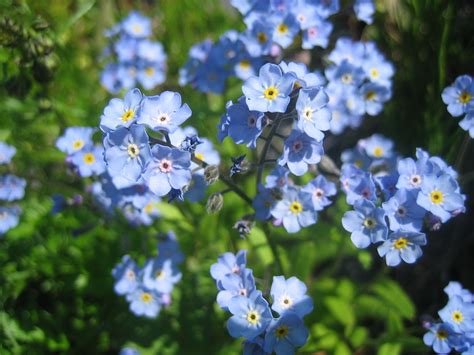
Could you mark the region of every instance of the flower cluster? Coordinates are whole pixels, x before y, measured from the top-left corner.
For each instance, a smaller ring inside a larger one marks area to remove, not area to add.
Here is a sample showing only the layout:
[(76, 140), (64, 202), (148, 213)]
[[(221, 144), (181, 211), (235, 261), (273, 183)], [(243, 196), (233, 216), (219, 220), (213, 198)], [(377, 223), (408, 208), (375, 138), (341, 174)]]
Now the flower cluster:
[[(11, 174), (5, 174), (0, 176), (0, 200), (6, 201), (8, 203), (22, 199), (25, 193), (26, 181), (23, 179)], [(21, 212), (20, 207), (15, 204), (13, 205), (4, 205), (0, 206), (0, 237), (8, 231), (18, 225)], [(3, 142), (0, 142), (0, 165), (10, 164), (12, 158), (16, 153), (16, 149), (13, 147)]]
[(472, 77), (468, 75), (462, 75), (457, 78), (452, 86), (445, 88), (442, 93), (442, 100), (447, 106), (448, 112), (454, 117), (465, 115), (463, 119), (459, 122), (459, 126), (463, 129), (468, 132), (471, 138), (474, 138), (474, 81)]
[(110, 93), (116, 93), (123, 89), (130, 89), (136, 86), (137, 82), (145, 89), (151, 89), (164, 82), (165, 78), (166, 64), (166, 54), (161, 43), (149, 39), (152, 33), (152, 24), (150, 19), (137, 12), (131, 12), (128, 16), (106, 33), (111, 42), (105, 51), (105, 57), (109, 58), (113, 62), (107, 64), (101, 75), (101, 83)]
[[(283, 62), (279, 65), (268, 63), (261, 67), (258, 76), (253, 76), (246, 80), (242, 88), (244, 95), (235, 103), (229, 103), (218, 127), (220, 141), (228, 136), (237, 144), (245, 144), (250, 148), (256, 148), (258, 139), (262, 138), (265, 142), (258, 179), (259, 181), (263, 172), (263, 164), (267, 163), (265, 156), (273, 138), (277, 137), (285, 140), (282, 154), (275, 162), (279, 165), (267, 178), (265, 185), (259, 184), (259, 190), (253, 204), (256, 211), (256, 218), (262, 220), (274, 218), (275, 224), (282, 224), (288, 232), (292, 233), (317, 222), (317, 212), (331, 203), (327, 197), (335, 194), (335, 185), (327, 181), (323, 176), (319, 176), (303, 187), (294, 186), (288, 178), (289, 172), (300, 177), (308, 171), (310, 166), (319, 163), (324, 153), (322, 144), (326, 131), (330, 128), (331, 114), (327, 107), (329, 99), (321, 85), (324, 81), (318, 74), (309, 72), (304, 64)], [(267, 133), (265, 138), (261, 135), (265, 130)], [(286, 135), (279, 133), (280, 128)]]
[[(303, 317), (313, 311), (313, 301), (307, 294), (307, 289), (304, 283), (295, 277), (286, 279), (282, 276), (274, 276), (270, 294), (273, 302), (270, 306), (256, 286), (252, 270), (246, 267), (246, 250), (241, 250), (235, 255), (229, 252), (221, 255), (216, 263), (211, 266), (211, 276), (215, 279), (218, 290), (217, 302), (222, 309), (230, 312), (232, 316), (227, 323), (228, 332), (232, 337), (245, 339), (244, 346), (244, 354), (292, 354), (296, 348), (304, 345), (308, 337), (308, 331), (303, 322)], [(275, 313), (279, 314), (277, 318), (273, 317)]]
[(105, 165), (103, 157), (103, 148), (99, 145), (95, 145), (92, 139), (95, 129), (91, 127), (70, 127), (65, 130), (65, 133), (56, 140), (56, 147), (63, 152), (67, 154), (66, 161), (67, 164), (71, 169), (82, 177), (88, 177), (102, 175), (105, 171)]
[(114, 290), (117, 294), (125, 296), (129, 303), (130, 309), (135, 315), (153, 318), (157, 317), (162, 307), (170, 306), (171, 302), (171, 293), (175, 284), (180, 280), (182, 275), (177, 266), (183, 261), (184, 257), (180, 250), (179, 245), (173, 232), (168, 232), (164, 240), (159, 242), (158, 247), (158, 256), (147, 260), (141, 269), (130, 256), (126, 255), (122, 258), (122, 262), (115, 266), (112, 272), (115, 282)]
[(365, 22), (367, 24), (372, 24), (373, 22), (373, 16), (375, 12), (375, 5), (373, 1), (374, 0), (355, 0), (354, 5), (353, 4), (354, 11), (358, 20)]
[(474, 295), (468, 290), (463, 288), (460, 283), (451, 281), (444, 290), (448, 296), (449, 300), (446, 306), (438, 312), (441, 322), (426, 322), (425, 326), (429, 331), (424, 335), (423, 340), (426, 345), (431, 347), (436, 353), (443, 354), (447, 354), (454, 350), (463, 354), (471, 354), (474, 350), (474, 339), (473, 335), (474, 327)]
[(337, 40), (335, 48), (331, 52), (328, 57), (332, 64), (325, 71), (325, 75), (328, 81), (326, 88), (327, 93), (330, 99), (328, 106), (332, 112), (331, 130), (332, 134), (340, 134), (346, 127), (359, 128), (365, 114), (372, 116), (378, 115), (382, 110), (385, 102), (391, 98), (392, 77), (394, 73), (394, 67), (377, 48), (374, 42), (357, 42), (343, 36)]
[(346, 195), (346, 202), (354, 207), (354, 211), (346, 212), (342, 220), (343, 227), (351, 234), (351, 240), (357, 248), (365, 248), (372, 244), (381, 243), (377, 249), (380, 256), (385, 257), (387, 265), (396, 266), (402, 262), (413, 263), (422, 255), (421, 247), (427, 243), (425, 234), (421, 231), (425, 223), (431, 229), (437, 229), (452, 217), (465, 211), (464, 202), (465, 196), (461, 194), (459, 185), (456, 179), (457, 173), (439, 157), (430, 157), (428, 153), (419, 148), (416, 152), (416, 160), (409, 158), (400, 159), (393, 150), (393, 141), (376, 134), (368, 138), (360, 140), (354, 149), (343, 152), (341, 159), (344, 163), (342, 167), (341, 185)]

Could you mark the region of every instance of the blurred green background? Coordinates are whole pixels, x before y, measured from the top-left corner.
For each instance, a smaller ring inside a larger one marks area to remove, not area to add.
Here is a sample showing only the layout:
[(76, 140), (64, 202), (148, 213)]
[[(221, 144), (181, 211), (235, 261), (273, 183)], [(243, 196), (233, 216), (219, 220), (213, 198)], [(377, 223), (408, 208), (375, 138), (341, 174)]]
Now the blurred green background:
[[(148, 94), (168, 89), (180, 92), (193, 111), (189, 123), (215, 142), (215, 127), (227, 99), (236, 99), (240, 94), (240, 82), (232, 81), (225, 96), (207, 95), (177, 84), (178, 69), (185, 63), (190, 46), (206, 38), (216, 39), (228, 29), (244, 29), (241, 17), (225, 0), (99, 1), (46, 0), (24, 1), (0, 0), (0, 105), (1, 109), (0, 138), (18, 149), (9, 171), (28, 180), (26, 198), (20, 202), (23, 212), (20, 225), (0, 239), (0, 354), (88, 353), (117, 353), (125, 345), (134, 346), (145, 354), (236, 354), (241, 352), (240, 341), (232, 339), (225, 328), (226, 314), (215, 305), (216, 290), (208, 268), (222, 252), (249, 248), (249, 265), (254, 271), (260, 289), (267, 291), (273, 275), (297, 276), (306, 282), (315, 303), (315, 311), (304, 320), (311, 331), (308, 344), (299, 351), (303, 354), (429, 354), (421, 339), (423, 332), (418, 318), (424, 314), (434, 315), (447, 302), (442, 290), (450, 280), (457, 280), (474, 291), (473, 267), (474, 237), (471, 197), (474, 193), (474, 146), (447, 111), (440, 97), (441, 91), (459, 75), (474, 73), (474, 4), (467, 0), (377, 0), (376, 24), (364, 29), (346, 9), (332, 18), (335, 28), (329, 50), (340, 35), (373, 40), (396, 66), (393, 97), (379, 117), (367, 119), (361, 128), (327, 140), (329, 155), (337, 159), (341, 150), (353, 146), (358, 139), (379, 132), (395, 140), (397, 150), (404, 155), (413, 156), (417, 146), (441, 156), (458, 169), (463, 192), (467, 194), (467, 213), (452, 220), (439, 231), (429, 233), (425, 255), (417, 264), (388, 270), (374, 250), (355, 250), (340, 223), (341, 216), (348, 208), (342, 197), (321, 216), (318, 224), (291, 236), (280, 229), (258, 224), (247, 239), (242, 240), (231, 226), (243, 216), (253, 211), (236, 195), (226, 193), (224, 207), (218, 214), (206, 215), (204, 203), (163, 205), (163, 218), (151, 227), (132, 228), (121, 218), (107, 218), (93, 208), (87, 196), (84, 204), (51, 216), (52, 195), (59, 193), (69, 197), (84, 191), (88, 181), (67, 173), (63, 154), (54, 147), (55, 140), (69, 125), (97, 126), (101, 112), (111, 96), (100, 86), (99, 77), (103, 64), (99, 58), (107, 40), (102, 33), (134, 8), (153, 18), (154, 38), (162, 42), (168, 55), (168, 72), (166, 84)], [(142, 261), (155, 253), (156, 233), (173, 229), (187, 258), (182, 268), (183, 278), (173, 291), (173, 304), (155, 320), (134, 317), (124, 299), (114, 294), (111, 270), (125, 252)], [(230, 157), (247, 151), (227, 141), (219, 149), (228, 166)], [(243, 176), (236, 180), (251, 196), (255, 189), (255, 177)], [(316, 49), (311, 53), (313, 69), (322, 69), (324, 51)], [(224, 188), (212, 185), (211, 192)], [(351, 4), (342, 0), (344, 10)]]

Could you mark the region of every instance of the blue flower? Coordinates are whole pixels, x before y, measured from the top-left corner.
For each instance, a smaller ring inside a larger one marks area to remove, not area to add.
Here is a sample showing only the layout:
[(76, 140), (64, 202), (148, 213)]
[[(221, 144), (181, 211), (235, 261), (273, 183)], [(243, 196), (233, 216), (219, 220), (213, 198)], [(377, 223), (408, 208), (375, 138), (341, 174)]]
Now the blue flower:
[(368, 44), (373, 42), (368, 42), (365, 47), (366, 51), (365, 55), (365, 59), (362, 65), (367, 77), (371, 82), (376, 83), (383, 86), (387, 88), (391, 88), (391, 79), (393, 75), (395, 70), (393, 64), (385, 59), (383, 55), (376, 50), (375, 45), (371, 48)]
[(288, 73), (283, 75), (281, 68), (277, 65), (269, 63), (261, 67), (259, 73), (259, 77), (253, 76), (246, 80), (242, 88), (244, 94), (246, 98), (247, 105), (250, 110), (254, 110), (262, 112), (285, 112), (286, 109), (290, 101), (290, 94), (292, 90), (294, 81), (294, 76)]
[(341, 179), (342, 188), (346, 193), (346, 202), (352, 206), (357, 200), (364, 199), (372, 201), (375, 201), (377, 197), (375, 183), (372, 174), (363, 171), (357, 168), (353, 165), (348, 165), (343, 168), (343, 173)]
[(335, 85), (357, 86), (361, 84), (365, 76), (365, 74), (361, 67), (351, 64), (348, 60), (344, 59), (339, 65), (333, 66), (328, 67), (325, 72), (327, 78)]
[(72, 154), (80, 150), (84, 147), (92, 144), (92, 136), (95, 130), (90, 127), (68, 127), (63, 135), (57, 139), (56, 143), (56, 147), (63, 152), (68, 154)]
[(451, 352), (451, 351), (458, 342), (456, 334), (454, 330), (450, 324), (446, 323), (438, 323), (432, 325), (429, 330), (423, 337), (424, 342), (427, 346), (431, 346), (436, 353), (443, 354), (447, 354)]
[(309, 333), (303, 322), (304, 321), (295, 314), (287, 313), (277, 319), (273, 320), (267, 329), (265, 337), (264, 350), (272, 353), (274, 352), (278, 355), (285, 355), (294, 354), (296, 347), (302, 346), (306, 343)]
[(223, 289), (219, 286), (219, 282), (227, 275), (230, 274), (235, 274), (239, 275), (245, 270), (246, 262), (246, 258), (247, 250), (241, 250), (235, 255), (229, 252), (223, 254), (218, 257), (218, 262), (212, 265), (210, 269), (211, 276), (215, 279), (219, 289)]
[(151, 154), (148, 137), (144, 127), (140, 125), (132, 125), (129, 129), (122, 127), (117, 128), (117, 130), (112, 131), (105, 135), (103, 142), (105, 149), (104, 155), (108, 173), (112, 178), (113, 183), (118, 189), (133, 186), (138, 182), (142, 175), (151, 158)]
[(227, 327), (231, 336), (237, 338), (243, 337), (250, 340), (263, 333), (273, 318), (267, 302), (262, 296), (261, 291), (255, 291), (246, 297), (244, 296), (236, 296), (232, 298), (228, 305), (228, 309), (234, 315), (227, 321)]
[(16, 148), (5, 143), (0, 141), (0, 165), (3, 164), (9, 164), (12, 158), (16, 153)]
[(252, 203), (252, 207), (254, 208), (255, 212), (255, 219), (265, 221), (271, 217), (271, 209), (273, 208), (276, 201), (274, 194), (271, 188), (266, 188), (260, 187)]
[(293, 187), (288, 187), (284, 192), (283, 199), (277, 202), (271, 211), (272, 216), (277, 219), (280, 220), (288, 233), (297, 233), (301, 228), (317, 223), (317, 213), (314, 209), (312, 203), (311, 196), (309, 193), (303, 192)]
[(342, 219), (343, 227), (349, 232), (351, 232), (351, 240), (357, 248), (366, 248), (372, 243), (380, 242), (386, 240), (388, 231), (387, 225), (385, 221), (385, 213), (383, 209), (376, 207), (374, 203), (364, 199), (355, 201), (354, 206), (355, 211), (349, 211), (345, 213)]
[(336, 42), (334, 50), (329, 54), (328, 59), (337, 65), (340, 65), (343, 61), (347, 61), (355, 65), (358, 65), (363, 62), (363, 59), (365, 55), (365, 48), (363, 43), (354, 41), (347, 37), (340, 37)]
[(165, 81), (165, 73), (163, 69), (163, 65), (160, 63), (149, 63), (144, 67), (139, 69), (137, 75), (137, 80), (145, 89), (150, 90), (157, 86)]
[(145, 181), (147, 181), (149, 189), (158, 196), (163, 196), (167, 194), (173, 189), (180, 189), (188, 185), (191, 179), (191, 172), (190, 168), (191, 162), (191, 158), (190, 153), (177, 149), (159, 145), (155, 145), (152, 150), (152, 160), (149, 164), (144, 174)]
[(423, 254), (420, 246), (426, 245), (426, 237), (424, 233), (414, 232), (397, 231), (390, 234), (385, 242), (377, 248), (379, 255), (386, 258), (386, 264), (389, 266), (398, 266), (402, 260), (407, 263), (412, 264)]
[(417, 203), (431, 213), (440, 218), (443, 223), (450, 219), (454, 213), (464, 212), (464, 197), (459, 192), (459, 186), (455, 179), (448, 174), (443, 174), (438, 177), (434, 175), (426, 175), (423, 180), (421, 187), (417, 197)]
[(299, 25), (297, 21), (294, 16), (290, 12), (284, 16), (280, 15), (275, 16), (272, 18), (274, 25), (273, 34), (272, 38), (274, 42), (282, 46), (283, 48), (287, 48), (292, 43), (294, 38), (299, 30)]
[(121, 29), (127, 34), (132, 37), (141, 38), (150, 36), (152, 33), (151, 24), (151, 20), (147, 17), (142, 15), (136, 11), (132, 11), (121, 23)]
[(24, 197), (26, 182), (26, 180), (13, 175), (8, 174), (0, 177), (0, 200), (11, 201), (22, 199)]
[(407, 158), (399, 160), (398, 163), (397, 168), (399, 175), (398, 181), (396, 185), (397, 188), (402, 189), (402, 188), (411, 190), (412, 189), (419, 190), (426, 175), (431, 173), (433, 169), (432, 164), (428, 161), (428, 157), (419, 156), (421, 157), (416, 161), (411, 158)]
[(188, 188), (184, 194), (184, 198), (191, 202), (198, 202), (204, 199), (206, 195), (207, 184), (205, 178), (200, 172), (192, 174), (192, 179), (188, 187)]
[(116, 265), (111, 273), (116, 281), (114, 287), (115, 292), (120, 295), (124, 295), (129, 294), (135, 291), (139, 284), (138, 277), (139, 279), (139, 269), (135, 262), (128, 254), (122, 257), (122, 262)]
[(323, 48), (327, 47), (329, 43), (329, 37), (331, 34), (333, 29), (333, 25), (331, 22), (315, 18), (312, 22), (310, 26), (303, 31), (303, 36), (302, 49), (311, 49), (316, 46)]
[(260, 18), (253, 23), (251, 28), (246, 31), (242, 36), (242, 39), (245, 44), (247, 50), (252, 57), (258, 57), (269, 54), (272, 46), (272, 34), (273, 28), (272, 23), (267, 20)]
[(460, 296), (464, 302), (473, 303), (474, 303), (474, 294), (473, 294), (468, 290), (463, 288), (462, 285), (458, 282), (452, 281), (451, 280), (445, 288), (444, 287), (444, 292), (448, 295), (449, 299), (455, 296)]
[(19, 224), (19, 216), (21, 212), (20, 208), (16, 206), (10, 207), (8, 207), (0, 206), (0, 235), (2, 235)]
[(273, 302), (272, 309), (282, 316), (288, 313), (293, 313), (301, 318), (313, 311), (313, 302), (311, 297), (307, 295), (307, 288), (305, 284), (297, 278), (293, 276), (285, 280), (285, 276), (274, 276), (270, 292)]
[(312, 180), (302, 188), (302, 192), (306, 192), (311, 194), (312, 198), (313, 206), (316, 211), (320, 211), (333, 202), (327, 198), (330, 196), (334, 196), (337, 192), (336, 185), (332, 182), (328, 181), (323, 175), (319, 175), (314, 179)]
[(471, 138), (474, 138), (474, 109), (473, 107), (473, 111), (468, 112), (464, 118), (460, 121), (459, 122), (459, 126), (467, 132), (468, 132)]
[(271, 353), (266, 352), (263, 348), (264, 338), (263, 340), (262, 336), (259, 336), (253, 339), (244, 341), (243, 344), (243, 355), (271, 355)]
[(283, 60), (279, 65), (283, 72), (284, 73), (291, 73), (296, 76), (296, 80), (294, 84), (294, 89), (301, 87), (304, 88), (308, 88), (312, 86), (316, 86), (319, 87), (325, 85), (326, 81), (323, 75), (319, 72), (309, 72), (307, 67), (304, 63), (294, 62), (285, 63)]
[(464, 75), (457, 77), (453, 85), (448, 87), (443, 90), (442, 95), (443, 102), (448, 105), (447, 109), (450, 114), (455, 117), (460, 116), (467, 112), (468, 107), (474, 108), (474, 82), (471, 76), (467, 75)]
[(373, 16), (375, 12), (375, 5), (372, 0), (356, 0), (354, 4), (354, 10), (356, 14), (357, 19), (358, 19), (370, 25), (371, 24), (373, 23)]
[(123, 100), (116, 98), (111, 99), (105, 108), (100, 121), (100, 126), (103, 131), (106, 132), (114, 130), (120, 127), (129, 127), (137, 120), (138, 112), (140, 108), (143, 96), (139, 89), (135, 88), (125, 94), (125, 96)]
[(368, 115), (373, 116), (377, 115), (381, 112), (383, 108), (383, 104), (390, 99), (391, 93), (387, 88), (376, 83), (369, 82), (363, 85), (359, 90), (365, 106), (365, 111)]
[(175, 232), (170, 231), (166, 233), (166, 239), (162, 241), (158, 244), (158, 254), (159, 258), (168, 259), (172, 260), (173, 264), (179, 264), (183, 262), (184, 256), (180, 250), (180, 246), (176, 238)]
[(471, 302), (465, 302), (462, 297), (457, 295), (457, 296), (450, 297), (448, 304), (442, 309), (438, 313), (441, 319), (445, 322), (450, 324), (456, 332), (467, 333), (474, 331), (474, 304)]
[(400, 189), (395, 194), (395, 195), (382, 205), (385, 211), (389, 220), (390, 229), (393, 231), (401, 230), (410, 231), (420, 231), (423, 225), (423, 220), (426, 213), (426, 210), (419, 206), (416, 202), (416, 194), (410, 190)]
[(140, 355), (140, 352), (136, 349), (128, 347), (127, 347), (120, 350), (119, 355)]
[(138, 123), (144, 124), (156, 131), (160, 131), (160, 130), (172, 133), (184, 122), (191, 116), (191, 111), (188, 105), (186, 104), (181, 105), (181, 98), (180, 94), (175, 92), (165, 91), (159, 95), (147, 97), (143, 100), (142, 109), (138, 119)]
[(253, 293), (256, 289), (255, 282), (251, 269), (245, 269), (238, 275), (234, 273), (226, 275), (223, 279), (220, 280), (220, 285), (222, 289), (217, 296), (217, 301), (219, 305), (222, 309), (227, 310), (232, 298), (235, 296), (242, 296), (247, 297)]
[(228, 124), (227, 130), (229, 135), (236, 144), (245, 144), (250, 148), (255, 148), (258, 137), (261, 135), (263, 127), (263, 120), (264, 114), (261, 112), (249, 110), (248, 106), (244, 100), (239, 100), (239, 102), (230, 106), (227, 110)]
[(140, 285), (137, 289), (127, 296), (127, 298), (130, 302), (130, 309), (135, 315), (140, 316), (144, 316), (149, 318), (153, 318), (157, 317), (161, 309), (160, 299), (160, 295), (155, 291), (146, 288)]
[(268, 188), (283, 188), (287, 185), (289, 181), (288, 179), (289, 171), (286, 167), (278, 166), (272, 170), (272, 172), (266, 177), (265, 182), (265, 187)]
[(278, 164), (282, 166), (287, 165), (289, 170), (295, 175), (300, 176), (306, 173), (308, 169), (308, 165), (319, 163), (324, 152), (321, 142), (316, 141), (305, 133), (297, 129), (293, 129), (290, 135), (285, 141), (283, 154), (278, 161)]
[(174, 285), (181, 279), (182, 275), (174, 264), (173, 265), (172, 259), (166, 259), (160, 256), (156, 258), (149, 260), (144, 267), (143, 272), (143, 282), (145, 286), (149, 289), (154, 290), (160, 293), (171, 293)]
[(84, 177), (88, 177), (94, 175), (99, 175), (103, 173), (106, 168), (104, 160), (104, 148), (101, 146), (87, 146), (80, 151), (72, 154), (71, 160), (74, 165), (78, 169), (80, 176)]
[(298, 117), (297, 126), (300, 130), (305, 132), (309, 136), (320, 142), (324, 137), (323, 131), (329, 130), (330, 127), (331, 113), (327, 107), (329, 99), (323, 88), (315, 87), (311, 87), (306, 89), (301, 89), (296, 104), (296, 109), (298, 113)]
[(377, 159), (385, 158), (389, 158), (394, 155), (393, 150), (393, 146), (394, 144), (392, 140), (386, 138), (379, 134), (375, 134), (363, 140), (363, 146), (368, 156)]
[(323, 18), (326, 18), (339, 12), (340, 5), (339, 4), (339, 0), (326, 0), (324, 1), (319, 1), (315, 3), (316, 10), (318, 15)]

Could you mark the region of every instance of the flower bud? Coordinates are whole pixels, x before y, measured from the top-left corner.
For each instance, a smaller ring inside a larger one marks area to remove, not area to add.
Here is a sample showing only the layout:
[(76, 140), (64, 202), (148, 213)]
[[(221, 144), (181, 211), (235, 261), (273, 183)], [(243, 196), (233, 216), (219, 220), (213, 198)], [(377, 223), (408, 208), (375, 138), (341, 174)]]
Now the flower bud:
[(219, 211), (220, 211), (223, 206), (224, 201), (223, 196), (221, 193), (217, 192), (218, 193), (213, 193), (208, 199), (207, 203), (206, 208), (207, 213), (215, 213)]
[(209, 185), (210, 185), (217, 181), (219, 177), (219, 170), (218, 166), (214, 165), (210, 165), (205, 168), (204, 173), (205, 180), (208, 186)]

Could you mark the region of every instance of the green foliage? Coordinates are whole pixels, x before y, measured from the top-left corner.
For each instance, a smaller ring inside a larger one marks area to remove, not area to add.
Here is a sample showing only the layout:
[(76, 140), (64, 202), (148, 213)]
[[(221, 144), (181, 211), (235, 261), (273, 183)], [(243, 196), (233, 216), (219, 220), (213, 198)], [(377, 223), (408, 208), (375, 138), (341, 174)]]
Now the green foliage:
[[(396, 355), (426, 352), (417, 325), (417, 311), (409, 296), (394, 280), (374, 252), (355, 249), (339, 222), (347, 206), (340, 197), (330, 211), (322, 213), (318, 225), (291, 236), (281, 229), (258, 223), (246, 239), (240, 239), (232, 226), (239, 219), (253, 210), (237, 196), (227, 192), (222, 210), (213, 216), (205, 213), (205, 204), (160, 204), (162, 219), (150, 228), (132, 228), (124, 220), (103, 215), (86, 196), (83, 205), (51, 215), (52, 195), (58, 193), (69, 197), (82, 192), (89, 183), (66, 172), (62, 154), (54, 148), (55, 139), (70, 125), (96, 126), (102, 109), (111, 96), (99, 85), (100, 54), (106, 42), (102, 32), (134, 7), (154, 18), (154, 35), (163, 42), (169, 59), (168, 81), (161, 89), (178, 90), (194, 112), (190, 123), (212, 140), (216, 135), (216, 124), (227, 100), (236, 98), (241, 94), (239, 81), (231, 80), (225, 96), (201, 94), (189, 87), (177, 87), (178, 70), (185, 63), (190, 45), (209, 37), (215, 39), (227, 29), (244, 27), (240, 17), (225, 1), (201, 0), (149, 1), (138, 3), (130, 1), (53, 1), (47, 0), (27, 1), (1, 0), (0, 5), (0, 105), (2, 112), (0, 138), (15, 146), (18, 152), (8, 170), (28, 180), (27, 196), (20, 202), (23, 212), (20, 225), (6, 234), (0, 242), (0, 354), (46, 353), (116, 353), (125, 345), (134, 346), (146, 354), (238, 354), (241, 350), (240, 342), (229, 337), (224, 324), (227, 316), (215, 303), (216, 288), (208, 270), (222, 252), (246, 248), (259, 287), (267, 296), (273, 275), (296, 276), (305, 281), (315, 304), (315, 311), (305, 319), (311, 335), (301, 353)], [(448, 121), (440, 97), (441, 88), (463, 70), (450, 71), (449, 58), (462, 57), (460, 68), (467, 68), (469, 56), (463, 56), (464, 44), (454, 40), (467, 26), (465, 21), (455, 26), (455, 1), (437, 0), (404, 0), (400, 1), (379, 1), (377, 23), (363, 32), (363, 38), (375, 40), (396, 63), (397, 73), (394, 98), (377, 124), (399, 142), (398, 149), (413, 154), (415, 143), (430, 148), (432, 153), (448, 154), (452, 161), (462, 135), (452, 121)], [(141, 262), (156, 253), (156, 234), (172, 229), (176, 232), (186, 259), (182, 267), (183, 277), (173, 293), (173, 304), (154, 321), (136, 317), (127, 309), (126, 301), (114, 294), (111, 270), (126, 252)], [(248, 151), (226, 140), (219, 148), (228, 167), (228, 158)], [(239, 175), (235, 180), (251, 197), (255, 191), (255, 178)], [(210, 193), (222, 190), (224, 186), (218, 183), (210, 187)], [(316, 63), (321, 63), (321, 51), (312, 53)], [(433, 57), (436, 65), (425, 65)]]

